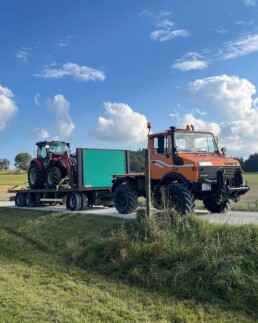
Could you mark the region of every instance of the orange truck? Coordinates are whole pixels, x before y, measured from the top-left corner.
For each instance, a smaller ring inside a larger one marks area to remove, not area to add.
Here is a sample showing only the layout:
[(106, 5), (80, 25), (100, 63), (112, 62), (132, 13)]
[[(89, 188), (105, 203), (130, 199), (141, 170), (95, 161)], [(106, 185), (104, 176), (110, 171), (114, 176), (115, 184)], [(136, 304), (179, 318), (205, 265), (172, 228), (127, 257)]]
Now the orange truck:
[[(226, 148), (222, 148), (220, 153), (218, 148), (217, 139), (212, 132), (195, 131), (193, 126), (187, 125), (185, 129), (180, 129), (173, 127), (166, 131), (158, 133), (148, 134), (148, 146), (150, 157), (150, 180), (153, 203), (156, 208), (166, 207), (176, 209), (179, 214), (185, 215), (193, 212), (195, 205), (195, 200), (201, 200), (206, 208), (213, 213), (225, 213), (231, 209), (235, 202), (250, 189), (246, 182), (242, 176), (242, 172), (239, 161), (226, 156)], [(146, 197), (145, 177), (145, 173), (131, 173), (126, 174), (119, 174), (113, 175), (113, 183), (112, 187), (113, 199), (115, 206), (119, 213), (126, 214), (133, 212), (137, 208), (138, 198), (141, 196)]]

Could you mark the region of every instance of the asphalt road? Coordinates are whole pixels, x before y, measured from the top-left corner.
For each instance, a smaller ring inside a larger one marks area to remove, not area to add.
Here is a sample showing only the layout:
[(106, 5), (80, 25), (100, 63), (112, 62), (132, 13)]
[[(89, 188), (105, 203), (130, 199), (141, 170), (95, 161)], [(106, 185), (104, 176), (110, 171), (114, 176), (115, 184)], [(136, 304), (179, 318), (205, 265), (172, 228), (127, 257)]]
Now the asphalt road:
[[(205, 210), (196, 210), (195, 213), (198, 217), (205, 219), (212, 223), (219, 223), (224, 224), (224, 223), (236, 225), (249, 224), (258, 224), (258, 212), (249, 212), (235, 211), (231, 211), (225, 214), (212, 214)], [(84, 211), (77, 211), (79, 212), (89, 214), (95, 214), (99, 215), (106, 216), (118, 217), (126, 219), (134, 219), (137, 214), (133, 213), (128, 215), (123, 215), (117, 212), (115, 208), (94, 207), (88, 209)], [(58, 205), (56, 206), (48, 206), (33, 208), (33, 210), (39, 210), (61, 212), (73, 212), (66, 210), (65, 206)], [(6, 202), (0, 202), (0, 207), (9, 207), (16, 208), (15, 203), (10, 201)]]

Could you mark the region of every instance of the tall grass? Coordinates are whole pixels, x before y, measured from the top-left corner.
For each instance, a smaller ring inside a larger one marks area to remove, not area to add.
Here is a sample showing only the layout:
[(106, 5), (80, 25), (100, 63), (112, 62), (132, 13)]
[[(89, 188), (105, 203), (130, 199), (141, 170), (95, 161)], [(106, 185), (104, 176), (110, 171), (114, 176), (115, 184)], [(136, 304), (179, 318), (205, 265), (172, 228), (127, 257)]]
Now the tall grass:
[(233, 227), (225, 225), (213, 225), (193, 217), (179, 217), (175, 212), (167, 211), (158, 213), (151, 218), (147, 218), (144, 211), (139, 211), (136, 221), (127, 222), (121, 227), (104, 236), (100, 239), (88, 243), (82, 252), (75, 257), (76, 264), (84, 268), (93, 268), (112, 276), (121, 278), (148, 288), (164, 291), (182, 297), (228, 304), (232, 308), (242, 309), (254, 315), (258, 315), (258, 226), (245, 226)]

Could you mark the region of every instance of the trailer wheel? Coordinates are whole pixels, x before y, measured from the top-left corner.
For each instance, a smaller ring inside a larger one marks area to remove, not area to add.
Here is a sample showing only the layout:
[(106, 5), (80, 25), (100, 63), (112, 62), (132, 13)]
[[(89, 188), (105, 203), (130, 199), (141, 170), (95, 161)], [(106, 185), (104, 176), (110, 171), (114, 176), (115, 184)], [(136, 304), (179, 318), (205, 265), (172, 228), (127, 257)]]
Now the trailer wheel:
[(138, 205), (138, 196), (137, 192), (133, 189), (129, 183), (123, 183), (118, 185), (115, 189), (113, 193), (113, 198), (114, 204), (118, 212), (122, 214), (127, 214), (131, 213), (135, 211)]
[(25, 202), (27, 207), (34, 207), (35, 205), (35, 199), (34, 195), (30, 193), (26, 193)]
[(184, 185), (180, 184), (172, 184), (168, 186), (168, 207), (176, 210), (179, 214), (183, 216), (192, 213), (194, 210), (195, 204), (194, 199), (195, 201), (194, 196)]
[(218, 204), (211, 198), (206, 198), (203, 202), (203, 203), (207, 210), (211, 212), (212, 213), (226, 213), (231, 210), (235, 203), (232, 199), (228, 199), (219, 204)]
[(88, 204), (89, 202), (88, 198), (87, 193), (83, 192), (80, 193), (82, 201), (80, 210), (84, 210), (88, 208)]
[(24, 207), (26, 204), (26, 193), (17, 193), (15, 197), (15, 205), (18, 207)]
[(47, 169), (46, 174), (46, 180), (48, 188), (56, 188), (57, 185), (61, 182), (62, 178), (61, 170), (57, 167), (51, 167)]
[(72, 211), (77, 211), (81, 209), (82, 203), (82, 198), (80, 193), (76, 192), (70, 192), (67, 197), (66, 205), (67, 209), (71, 210)]

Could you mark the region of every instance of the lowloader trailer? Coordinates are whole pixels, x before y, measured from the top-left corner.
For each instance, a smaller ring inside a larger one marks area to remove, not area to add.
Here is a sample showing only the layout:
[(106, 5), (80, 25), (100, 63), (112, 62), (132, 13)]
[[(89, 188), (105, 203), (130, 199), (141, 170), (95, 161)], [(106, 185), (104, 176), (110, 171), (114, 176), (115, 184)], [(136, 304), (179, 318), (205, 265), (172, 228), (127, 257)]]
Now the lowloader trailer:
[(73, 211), (85, 210), (87, 208), (94, 206), (113, 206), (112, 197), (112, 174), (122, 174), (129, 173), (129, 152), (126, 150), (100, 149), (76, 148), (76, 160), (71, 167), (69, 177), (65, 178), (54, 188), (49, 188), (46, 182), (43, 188), (35, 188), (26, 187), (25, 189), (12, 191), (16, 193), (15, 200), (16, 207), (37, 207), (45, 205), (62, 204), (66, 204), (66, 209)]

